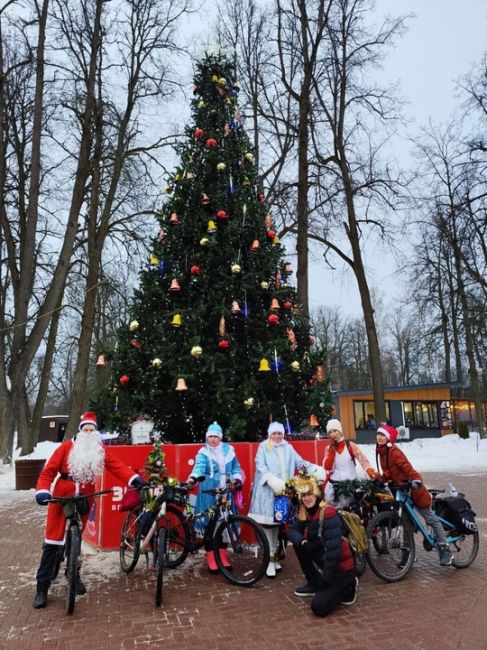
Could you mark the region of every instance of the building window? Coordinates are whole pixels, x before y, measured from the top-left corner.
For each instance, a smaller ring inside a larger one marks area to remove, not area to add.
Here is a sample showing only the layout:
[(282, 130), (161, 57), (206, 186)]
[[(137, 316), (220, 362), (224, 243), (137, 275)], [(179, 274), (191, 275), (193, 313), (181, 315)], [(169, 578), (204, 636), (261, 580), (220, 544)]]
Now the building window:
[(409, 427), (426, 428), (439, 428), (438, 404), (436, 401), (426, 402), (421, 402), (411, 401), (409, 402), (403, 402), (403, 409), (405, 426)]
[[(354, 407), (354, 423), (356, 429), (376, 429), (377, 425), (375, 414), (374, 401), (354, 401), (353, 405)], [(390, 422), (390, 413), (389, 402), (385, 403), (387, 421)]]

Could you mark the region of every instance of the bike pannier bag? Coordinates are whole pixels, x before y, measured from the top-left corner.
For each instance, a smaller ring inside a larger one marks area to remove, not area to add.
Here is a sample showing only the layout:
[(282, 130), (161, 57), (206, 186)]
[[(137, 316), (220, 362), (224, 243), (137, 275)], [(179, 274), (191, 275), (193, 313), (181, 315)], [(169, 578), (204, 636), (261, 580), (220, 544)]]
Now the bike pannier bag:
[(476, 513), (472, 509), (470, 503), (463, 497), (460, 496), (456, 497), (447, 497), (443, 499), (437, 499), (435, 506), (435, 510), (436, 514), (447, 520), (455, 526), (456, 530), (459, 534), (474, 534), (478, 529), (475, 520)]

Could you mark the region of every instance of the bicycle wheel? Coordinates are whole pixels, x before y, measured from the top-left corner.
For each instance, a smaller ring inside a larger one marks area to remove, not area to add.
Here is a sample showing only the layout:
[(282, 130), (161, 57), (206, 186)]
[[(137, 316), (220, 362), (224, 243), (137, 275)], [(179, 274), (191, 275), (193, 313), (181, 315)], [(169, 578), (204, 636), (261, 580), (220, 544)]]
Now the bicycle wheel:
[(464, 535), (454, 542), (450, 543), (450, 550), (453, 555), (452, 565), (457, 568), (466, 568), (474, 561), (477, 556), (479, 549), (479, 533), (476, 532), (472, 534)]
[(167, 568), (174, 568), (182, 564), (187, 557), (191, 539), (189, 526), (181, 511), (175, 506), (171, 504), (167, 504), (166, 517), (166, 543), (167, 547), (166, 564)]
[[(263, 530), (251, 519), (245, 516), (233, 515), (217, 524), (213, 539), (213, 547), (218, 566), (224, 577), (234, 584), (242, 586), (251, 586), (260, 580), (264, 575), (269, 562), (269, 544)], [(227, 552), (226, 556), (231, 566), (225, 566), (220, 551), (227, 544)]]
[(76, 588), (76, 584), (79, 567), (80, 543), (80, 532), (78, 527), (75, 523), (69, 527), (67, 545), (68, 543), (66, 572), (67, 578), (67, 590), (65, 606), (65, 610), (67, 614), (72, 614), (75, 606)]
[(156, 607), (160, 607), (163, 599), (163, 579), (166, 556), (166, 532), (164, 528), (159, 528), (158, 532), (156, 552), (156, 586), (155, 601)]
[(122, 529), (119, 550), (119, 555), (121, 570), (125, 573), (131, 572), (135, 567), (138, 561), (140, 554), (140, 538), (138, 532), (138, 520), (141, 510), (138, 508), (127, 513)]
[(386, 511), (378, 514), (367, 524), (367, 537), (369, 541), (369, 546), (367, 552), (367, 561), (373, 572), (381, 579), (387, 582), (396, 582), (402, 580), (408, 573), (413, 565), (415, 554), (415, 548), (414, 535), (410, 527), (396, 512)]

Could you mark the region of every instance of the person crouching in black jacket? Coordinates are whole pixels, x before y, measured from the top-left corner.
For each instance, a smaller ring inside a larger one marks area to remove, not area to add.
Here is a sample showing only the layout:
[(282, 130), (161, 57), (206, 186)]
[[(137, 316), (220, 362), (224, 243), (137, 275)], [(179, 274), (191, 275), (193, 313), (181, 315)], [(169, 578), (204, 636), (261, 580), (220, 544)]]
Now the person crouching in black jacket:
[(352, 552), (348, 543), (343, 537), (342, 521), (336, 509), (323, 499), (321, 491), (315, 479), (305, 476), (300, 476), (294, 481), (300, 503), (298, 514), (293, 526), (288, 532), (288, 538), (292, 543), (307, 583), (294, 591), (295, 595), (302, 597), (312, 597), (311, 610), (318, 616), (327, 616), (341, 604), (350, 605), (355, 602), (358, 585)]

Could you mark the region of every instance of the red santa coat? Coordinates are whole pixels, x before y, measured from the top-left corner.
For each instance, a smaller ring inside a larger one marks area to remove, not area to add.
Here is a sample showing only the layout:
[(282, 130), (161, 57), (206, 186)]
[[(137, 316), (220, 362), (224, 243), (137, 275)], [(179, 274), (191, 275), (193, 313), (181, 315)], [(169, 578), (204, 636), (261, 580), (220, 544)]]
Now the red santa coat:
[[(69, 474), (68, 460), (69, 454), (73, 447), (73, 441), (69, 440), (62, 443), (50, 457), (40, 475), (36, 485), (36, 492), (45, 491), (51, 492), (51, 485), (58, 474)], [(65, 518), (61, 503), (49, 503), (46, 522), (45, 543), (60, 545), (64, 544), (65, 526)], [(104, 462), (105, 468), (115, 475), (123, 484), (130, 484), (139, 475), (113, 455), (113, 450), (108, 447), (103, 449), (105, 453)], [(51, 495), (57, 497), (72, 496), (75, 492), (75, 482), (58, 476)], [(95, 483), (80, 483), (80, 494), (88, 494), (95, 491)], [(87, 517), (85, 515), (82, 519), (84, 527)]]
[[(377, 452), (384, 479), (396, 482), (400, 482), (408, 480), (416, 480), (423, 481), (422, 477), (412, 466), (403, 452), (395, 445), (389, 447), (383, 445), (377, 447)], [(421, 487), (412, 491), (411, 495), (414, 505), (420, 509), (426, 508), (431, 505), (432, 499), (430, 493), (423, 484)]]

